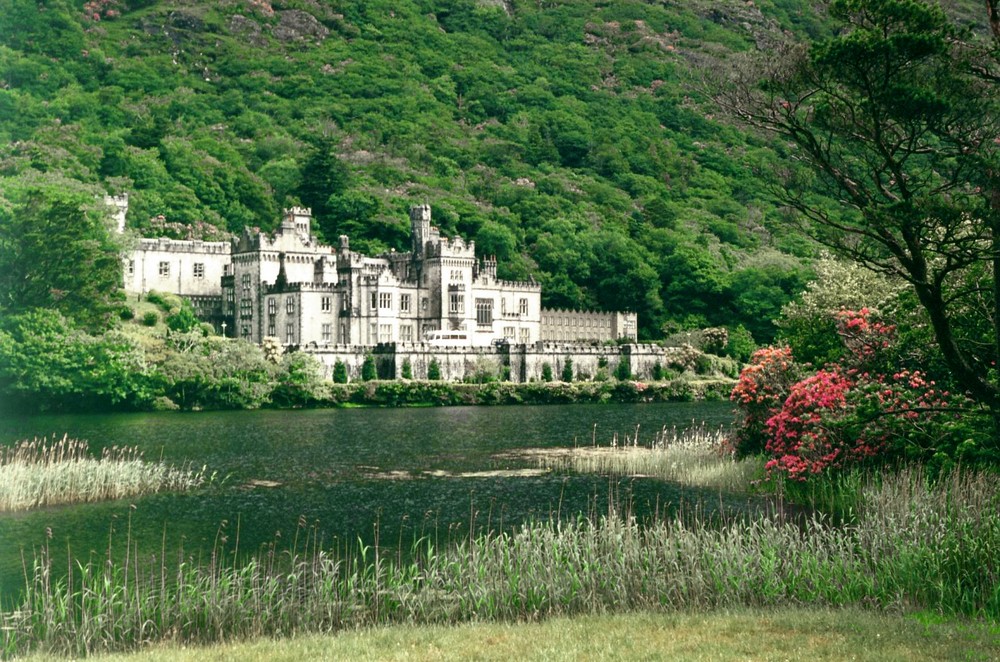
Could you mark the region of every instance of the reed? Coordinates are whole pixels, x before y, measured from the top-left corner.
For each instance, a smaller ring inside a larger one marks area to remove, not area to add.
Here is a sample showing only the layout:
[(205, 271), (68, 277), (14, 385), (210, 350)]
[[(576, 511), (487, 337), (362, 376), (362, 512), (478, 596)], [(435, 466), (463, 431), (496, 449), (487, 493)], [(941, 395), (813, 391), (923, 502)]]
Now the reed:
[(66, 579), (55, 580), (50, 551), (43, 548), (26, 570), (25, 594), (19, 608), (0, 615), (4, 654), (13, 655), (36, 649), (76, 656), (166, 641), (189, 644), (337, 631), (344, 628), (395, 623), (419, 624), (476, 621), (533, 620), (549, 616), (646, 610), (687, 611), (784, 606), (848, 606), (897, 612), (915, 609), (1000, 619), (1000, 493), (995, 475), (970, 474), (931, 484), (919, 470), (904, 470), (864, 489), (857, 522), (837, 526), (819, 515), (804, 523), (768, 517), (735, 519), (710, 525), (695, 514), (643, 523), (611, 506), (605, 514), (535, 522), (510, 532), (489, 532), (440, 547), (429, 537), (416, 540), (408, 556), (360, 542), (331, 551), (303, 524), (288, 549), (269, 545), (246, 559), (222, 542), (203, 564), (181, 553), (169, 564), (163, 556), (139, 558), (135, 541), (127, 540), (125, 559), (72, 560)]
[(617, 432), (608, 446), (593, 446), (537, 451), (532, 454), (542, 468), (619, 476), (644, 476), (673, 481), (688, 485), (730, 491), (745, 491), (751, 483), (763, 476), (763, 461), (759, 458), (736, 459), (726, 443), (728, 433), (726, 428), (710, 428), (702, 424), (681, 429), (666, 426), (654, 432), (647, 441), (640, 441), (641, 430), (637, 427), (633, 434), (619, 439)]
[(162, 462), (146, 462), (137, 447), (113, 447), (104, 449), (98, 459), (90, 454), (87, 442), (64, 437), (60, 438), (26, 440), (0, 450), (0, 512), (29, 509), (54, 505), (109, 500), (137, 496), (165, 490), (183, 490), (195, 488), (204, 482), (206, 472), (172, 467)]

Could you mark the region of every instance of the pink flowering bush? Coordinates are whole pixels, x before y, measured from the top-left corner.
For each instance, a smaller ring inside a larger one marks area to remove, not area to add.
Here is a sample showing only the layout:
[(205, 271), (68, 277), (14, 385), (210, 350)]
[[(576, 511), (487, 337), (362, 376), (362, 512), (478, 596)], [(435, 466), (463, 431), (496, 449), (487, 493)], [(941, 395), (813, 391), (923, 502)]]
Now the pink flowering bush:
[(780, 471), (794, 479), (805, 479), (808, 475), (820, 473), (828, 467), (841, 465), (852, 460), (874, 455), (879, 449), (875, 446), (832, 433), (826, 422), (844, 413), (847, 406), (847, 395), (856, 384), (838, 369), (822, 369), (793, 385), (780, 410), (766, 422), (766, 450), (772, 457), (765, 466), (770, 471)]
[(896, 326), (875, 319), (871, 311), (865, 307), (858, 311), (842, 310), (835, 315), (837, 332), (850, 354), (841, 361), (850, 363), (855, 367), (874, 367), (879, 364), (891, 360), (891, 350), (896, 338)]
[(886, 370), (892, 362), (896, 327), (877, 320), (867, 309), (840, 312), (837, 316), (837, 333), (847, 350), (842, 359), (800, 379), (804, 367), (794, 365), (789, 348), (767, 348), (758, 352), (744, 370), (731, 396), (741, 414), (734, 435), (734, 446), (739, 453), (765, 452), (769, 457), (766, 466), (770, 473), (801, 481), (825, 472), (866, 463), (900, 460), (919, 461), (940, 470), (957, 461), (969, 463), (991, 460), (990, 445), (979, 444), (970, 399), (941, 388), (920, 370)]
[(737, 384), (729, 397), (737, 406), (739, 417), (731, 442), (738, 457), (764, 452), (767, 439), (766, 422), (780, 410), (792, 386), (800, 377), (803, 367), (795, 362), (790, 347), (765, 347), (755, 352), (751, 357), (750, 362), (740, 373)]

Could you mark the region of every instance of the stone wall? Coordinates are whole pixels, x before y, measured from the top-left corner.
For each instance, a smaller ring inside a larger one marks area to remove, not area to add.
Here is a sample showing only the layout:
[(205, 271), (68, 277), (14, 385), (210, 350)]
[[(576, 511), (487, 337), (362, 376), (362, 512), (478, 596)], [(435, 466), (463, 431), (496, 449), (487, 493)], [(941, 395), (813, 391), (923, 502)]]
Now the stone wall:
[(421, 343), (403, 345), (390, 343), (376, 346), (330, 345), (325, 347), (307, 346), (302, 348), (324, 363), (326, 379), (332, 379), (333, 367), (338, 360), (344, 363), (351, 381), (360, 378), (362, 363), (369, 354), (374, 357), (380, 378), (401, 378), (404, 363), (408, 361), (413, 379), (426, 379), (431, 361), (437, 360), (442, 381), (459, 381), (485, 374), (495, 376), (508, 375), (511, 382), (541, 381), (545, 364), (550, 365), (554, 379), (559, 380), (567, 359), (572, 361), (574, 381), (590, 380), (599, 375), (613, 376), (621, 361), (627, 362), (633, 380), (651, 379), (655, 364), (665, 367), (671, 348), (645, 344), (608, 346), (550, 343), (497, 347), (434, 347)]

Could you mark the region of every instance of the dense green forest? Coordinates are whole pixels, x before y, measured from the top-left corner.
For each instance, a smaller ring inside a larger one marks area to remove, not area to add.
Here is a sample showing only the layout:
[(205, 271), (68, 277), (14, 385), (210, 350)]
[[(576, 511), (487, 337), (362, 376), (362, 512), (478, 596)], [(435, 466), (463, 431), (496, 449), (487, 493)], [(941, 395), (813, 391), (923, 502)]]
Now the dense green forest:
[(776, 330), (770, 321), (811, 276), (812, 243), (786, 228), (787, 213), (769, 194), (760, 176), (787, 155), (782, 144), (751, 136), (717, 121), (706, 87), (731, 53), (762, 48), (790, 31), (805, 38), (828, 35), (827, 19), (808, 2), (638, 2), (633, 0), (556, 2), (398, 1), (343, 2), (235, 0), (217, 3), (102, 0), (90, 2), (7, 0), (0, 15), (0, 173), (4, 194), (29, 182), (71, 181), (83, 188), (130, 194), (129, 227), (148, 234), (163, 234), (163, 219), (176, 235), (212, 238), (250, 226), (273, 229), (284, 205), (311, 205), (325, 240), (348, 233), (357, 247), (371, 252), (408, 245), (407, 207), (428, 200), (441, 230), (475, 238), (480, 254), (498, 256), (502, 277), (539, 279), (546, 306), (638, 310), (644, 337), (654, 338), (673, 328), (744, 325), (760, 341), (769, 341)]

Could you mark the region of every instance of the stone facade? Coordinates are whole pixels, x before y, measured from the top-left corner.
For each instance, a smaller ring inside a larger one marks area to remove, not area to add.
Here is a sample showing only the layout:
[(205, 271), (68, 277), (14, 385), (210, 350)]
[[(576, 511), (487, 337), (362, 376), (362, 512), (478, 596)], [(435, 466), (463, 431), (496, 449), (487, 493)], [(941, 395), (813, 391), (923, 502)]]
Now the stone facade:
[(497, 264), (494, 258), (476, 259), (475, 244), (460, 237), (446, 238), (431, 223), (431, 207), (423, 205), (410, 209), (411, 249), (405, 252), (392, 251), (372, 258), (350, 249), (349, 237), (341, 236), (336, 247), (321, 244), (312, 234), (310, 209), (288, 209), (274, 234), (253, 233), (248, 229), (230, 242), (181, 241), (162, 238), (140, 240), (125, 268), (125, 289), (136, 294), (155, 290), (175, 293), (191, 299), (200, 318), (211, 321), (228, 335), (259, 343), (266, 337), (276, 337), (281, 344), (316, 352), (329, 348), (421, 345), (430, 331), (460, 331), (464, 337), (462, 344), (472, 348), (487, 348), (497, 341), (506, 340), (505, 345), (528, 346), (548, 341), (569, 342), (601, 342), (635, 337), (635, 314), (541, 310), (541, 286), (536, 281), (506, 281), (497, 278)]
[(548, 342), (610, 342), (626, 339), (634, 342), (637, 338), (637, 315), (633, 312), (611, 312), (581, 311), (557, 309), (544, 309), (541, 316), (541, 339)]
[(533, 281), (514, 282), (497, 279), (495, 259), (476, 260), (474, 242), (444, 237), (431, 225), (430, 208), (424, 204), (411, 210), (412, 251), (370, 257), (351, 250), (348, 237), (341, 236), (336, 248), (320, 244), (311, 233), (311, 213), (303, 208), (288, 209), (279, 228), (271, 235), (245, 231), (231, 242), (182, 241), (167, 239), (141, 239), (125, 265), (125, 289), (132, 293), (171, 292), (190, 298), (200, 316), (213, 321), (229, 335), (259, 343), (265, 336), (277, 337), (283, 344), (314, 348), (335, 344), (366, 346), (389, 342), (418, 343), (431, 330), (463, 330), (470, 345), (484, 346), (501, 337), (515, 343), (534, 343), (540, 339), (540, 286)]
[(170, 292), (187, 297), (219, 297), (221, 293), (222, 277), (227, 274), (231, 261), (231, 245), (227, 242), (210, 242), (169, 239), (165, 238), (151, 239), (143, 238), (124, 264), (124, 285), (127, 292), (144, 294), (150, 291)]

